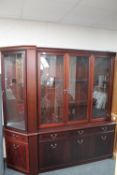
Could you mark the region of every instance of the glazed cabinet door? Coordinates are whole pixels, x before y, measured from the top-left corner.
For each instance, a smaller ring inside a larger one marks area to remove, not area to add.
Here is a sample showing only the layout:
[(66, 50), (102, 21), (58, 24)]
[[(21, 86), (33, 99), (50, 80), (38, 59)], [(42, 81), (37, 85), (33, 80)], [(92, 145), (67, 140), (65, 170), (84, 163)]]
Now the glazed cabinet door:
[(39, 106), (40, 126), (50, 126), (54, 124), (58, 125), (62, 123), (63, 123), (64, 107), (64, 98), (63, 94), (64, 86), (64, 57), (62, 54), (48, 53), (47, 54), (43, 53), (39, 53), (38, 56), (38, 81), (39, 99)]
[(108, 57), (104, 56), (102, 57), (96, 56), (94, 59), (94, 67), (93, 88), (93, 93), (92, 112), (92, 120), (99, 119), (105, 120), (110, 117), (111, 113), (111, 101), (112, 89), (113, 71), (113, 59), (111, 57), (107, 56)]
[(25, 115), (26, 117), (25, 110), (25, 69), (25, 52), (23, 51), (18, 51), (16, 52), (3, 52), (2, 55), (2, 80), (3, 94), (3, 98), (4, 104), (3, 102), (4, 107), (5, 123), (6, 126), (8, 127), (24, 130), (26, 129), (25, 122)]
[(6, 140), (6, 148), (7, 158), (7, 162), (8, 166), (12, 167), (18, 170), (26, 172), (29, 172), (29, 157), (28, 148), (28, 144), (21, 143), (17, 142), (13, 141), (15, 142), (8, 140)]
[(88, 56), (69, 56), (68, 59), (68, 68), (67, 77), (68, 75), (67, 87), (66, 91), (67, 95), (67, 110), (68, 122), (72, 122), (87, 121), (88, 119), (88, 96), (89, 78), (89, 60)]

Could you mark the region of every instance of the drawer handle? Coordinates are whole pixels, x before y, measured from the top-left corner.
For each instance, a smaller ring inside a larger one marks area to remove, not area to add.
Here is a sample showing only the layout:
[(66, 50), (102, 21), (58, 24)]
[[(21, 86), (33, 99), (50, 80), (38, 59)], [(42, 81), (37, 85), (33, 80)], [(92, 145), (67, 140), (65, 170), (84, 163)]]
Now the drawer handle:
[(101, 127), (102, 131), (107, 131), (108, 127), (102, 127), (102, 129)]
[(104, 142), (105, 140), (106, 142), (107, 136), (101, 136), (101, 138)]
[(13, 144), (13, 149), (16, 150), (21, 146), (19, 145)]
[(83, 144), (84, 140), (83, 139), (79, 140), (78, 138), (77, 143), (79, 144)]
[(84, 130), (80, 130), (76, 132), (79, 134), (80, 135), (84, 134)]
[(17, 138), (18, 136), (16, 134), (12, 134), (13, 137)]
[(50, 144), (50, 147), (53, 149), (55, 149), (57, 146), (56, 142), (55, 144)]
[(50, 134), (50, 136), (53, 140), (56, 139), (57, 135), (58, 134)]

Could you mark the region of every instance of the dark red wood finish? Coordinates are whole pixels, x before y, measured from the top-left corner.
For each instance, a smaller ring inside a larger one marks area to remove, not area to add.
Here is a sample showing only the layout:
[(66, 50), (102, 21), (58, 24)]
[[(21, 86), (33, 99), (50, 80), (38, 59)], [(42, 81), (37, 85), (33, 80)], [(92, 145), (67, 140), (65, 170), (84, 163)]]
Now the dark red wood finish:
[(91, 55), (89, 59), (89, 71), (90, 69), (89, 74), (89, 83), (90, 81), (89, 86), (89, 94), (88, 92), (89, 98), (89, 105), (88, 108), (89, 106), (88, 110), (89, 118), (89, 122), (91, 122), (92, 118), (92, 110), (93, 104), (92, 106), (93, 102), (92, 96), (93, 92), (94, 78), (94, 55)]
[(37, 132), (38, 121), (37, 116), (37, 88), (36, 79), (37, 81), (36, 72), (36, 48), (34, 47), (32, 48), (27, 50), (27, 70), (26, 68), (27, 76), (27, 104), (28, 118), (28, 122), (27, 120), (28, 124), (27, 124), (28, 126), (28, 132)]
[[(11, 47), (1, 48), (2, 56), (2, 89), (4, 92), (4, 70), (3, 57), (4, 53), (8, 53), (15, 52), (25, 51), (25, 108), (26, 114), (25, 119), (26, 127), (26, 131), (16, 129), (4, 126), (6, 143), (7, 161), (8, 166), (28, 174), (32, 175), (36, 175), (40, 172), (46, 171), (69, 166), (102, 159), (112, 157), (115, 127), (115, 123), (111, 121), (111, 107), (112, 91), (113, 73), (113, 69), (114, 59), (115, 53), (107, 52), (89, 51), (66, 49), (42, 48), (38, 48), (35, 46), (17, 46), (15, 47)], [(64, 107), (63, 122), (59, 123), (45, 124), (41, 125), (40, 120), (41, 116), (40, 109), (40, 99), (41, 94), (40, 87), (40, 63), (39, 58), (41, 53), (45, 52), (48, 54), (63, 55), (64, 61), (64, 89), (67, 89), (69, 84), (69, 64), (70, 56), (87, 56), (89, 59), (89, 70), (88, 99), (88, 103), (87, 116), (85, 121), (68, 121), (68, 95), (65, 91), (63, 92), (64, 98)], [(103, 119), (92, 119), (92, 98), (94, 79), (94, 65), (95, 57), (108, 57), (112, 58), (111, 64), (109, 96), (109, 100), (108, 109), (109, 117), (107, 120)], [(5, 108), (5, 99), (3, 94), (4, 119), (6, 123), (7, 117), (5, 114), (6, 109)], [(89, 151), (87, 152), (86, 148), (89, 148)]]
[[(68, 166), (73, 165), (79, 164), (96, 160), (100, 160), (106, 158), (112, 157), (113, 145), (114, 138), (115, 124), (108, 125), (108, 123), (105, 127), (105, 125), (93, 127), (90, 126), (89, 128), (83, 127), (80, 129), (72, 129), (71, 131), (67, 129), (64, 131), (60, 130), (55, 132), (55, 131), (50, 130), (52, 131), (50, 133), (46, 133), (40, 134), (39, 141), (40, 148), (39, 150), (40, 170), (41, 172), (53, 169), (55, 169)], [(59, 157), (59, 154), (63, 155), (63, 156), (62, 160), (60, 155)], [(88, 148), (88, 152), (87, 150), (86, 148)]]
[[(37, 109), (37, 86), (36, 81), (37, 83), (36, 70), (36, 51), (36, 47), (34, 47), (32, 48), (27, 50), (27, 103), (28, 119), (27, 124), (28, 122), (28, 133), (37, 133), (38, 131), (38, 126)], [(38, 145), (37, 140), (37, 135), (33, 134), (28, 138), (29, 144), (29, 154), (30, 158), (29, 162), (30, 168), (30, 174), (34, 175), (38, 173), (38, 159), (37, 150)]]
[(29, 163), (29, 151), (28, 142), (28, 138), (26, 134), (22, 134), (18, 132), (16, 132), (6, 129), (4, 129), (5, 139), (6, 145), (7, 161), (8, 166), (21, 171), (24, 172), (28, 173), (30, 172), (29, 168), (30, 170)]
[(6, 138), (6, 146), (7, 160), (7, 164), (8, 166), (23, 172), (29, 173), (29, 157), (28, 144), (26, 144), (18, 142), (15, 141), (15, 142), (10, 141), (10, 138), (8, 141)]

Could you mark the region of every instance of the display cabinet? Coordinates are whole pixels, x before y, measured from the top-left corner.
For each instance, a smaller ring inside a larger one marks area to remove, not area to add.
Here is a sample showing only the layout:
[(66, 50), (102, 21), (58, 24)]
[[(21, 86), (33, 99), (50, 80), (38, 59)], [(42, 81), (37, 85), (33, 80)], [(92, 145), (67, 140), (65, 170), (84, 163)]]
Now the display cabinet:
[[(4, 132), (6, 144), (7, 161), (7, 165), (15, 169), (31, 175), (35, 175), (41, 172), (69, 166), (103, 159), (112, 157), (115, 128), (115, 123), (111, 121), (111, 110), (112, 92), (114, 61), (115, 53), (64, 49), (59, 49), (39, 48), (35, 46), (18, 46), (14, 47), (1, 48), (2, 64), (2, 82), (3, 98), (4, 120)], [(88, 147), (88, 152), (86, 149)]]

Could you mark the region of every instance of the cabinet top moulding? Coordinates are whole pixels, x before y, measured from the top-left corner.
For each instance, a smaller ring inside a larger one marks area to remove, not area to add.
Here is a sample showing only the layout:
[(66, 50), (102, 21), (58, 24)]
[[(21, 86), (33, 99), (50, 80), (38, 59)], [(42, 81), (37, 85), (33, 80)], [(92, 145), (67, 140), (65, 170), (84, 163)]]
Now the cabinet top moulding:
[(25, 50), (35, 49), (40, 52), (56, 53), (57, 52), (63, 53), (66, 54), (64, 53), (74, 54), (93, 55), (93, 54), (97, 56), (115, 56), (116, 54), (115, 52), (107, 51), (90, 50), (88, 50), (75, 49), (63, 48), (54, 48), (50, 47), (52, 48), (46, 47), (39, 47), (35, 45), (18, 45), (20, 46), (16, 45), (18, 46), (12, 46), (0, 47), (0, 51), (15, 51), (22, 50), (27, 49)]
[(89, 50), (83, 50), (75, 49), (71, 49), (65, 48), (67, 49), (59, 48), (51, 48), (43, 47), (39, 47), (36, 49), (40, 52), (45, 52), (46, 55), (46, 51), (48, 53), (52, 53), (61, 52), (59, 53), (63, 54), (67, 53), (73, 55), (71, 54), (75, 55), (79, 54), (77, 55), (83, 55), (86, 56), (84, 55), (91, 56), (89, 55), (104, 56), (110, 56), (115, 57), (116, 53), (115, 52), (107, 51), (103, 51)]
[(27, 50), (28, 50), (32, 49), (30, 50), (38, 48), (34, 45), (20, 45), (18, 46), (10, 46), (4, 47), (0, 47), (0, 51), (7, 51), (5, 52), (14, 51)]

